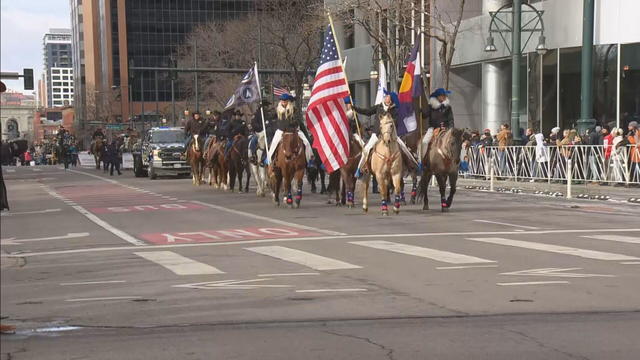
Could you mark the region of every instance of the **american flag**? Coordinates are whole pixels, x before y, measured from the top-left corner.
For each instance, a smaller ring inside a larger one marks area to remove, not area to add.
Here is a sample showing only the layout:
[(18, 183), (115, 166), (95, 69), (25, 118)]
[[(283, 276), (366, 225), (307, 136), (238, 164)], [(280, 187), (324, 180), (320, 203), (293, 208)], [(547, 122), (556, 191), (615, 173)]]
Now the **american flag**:
[(273, 96), (274, 94), (277, 98), (278, 97), (284, 94), (290, 94), (290, 91), (285, 87), (280, 87), (279, 85), (275, 84), (273, 86)]
[(318, 152), (323, 163), (329, 172), (333, 172), (347, 163), (349, 152), (349, 123), (346, 113), (346, 106), (343, 99), (349, 95), (349, 89), (339, 56), (333, 32), (329, 25), (324, 35), (324, 42), (321, 54), (320, 60), (306, 113), (306, 123), (314, 138), (313, 146)]

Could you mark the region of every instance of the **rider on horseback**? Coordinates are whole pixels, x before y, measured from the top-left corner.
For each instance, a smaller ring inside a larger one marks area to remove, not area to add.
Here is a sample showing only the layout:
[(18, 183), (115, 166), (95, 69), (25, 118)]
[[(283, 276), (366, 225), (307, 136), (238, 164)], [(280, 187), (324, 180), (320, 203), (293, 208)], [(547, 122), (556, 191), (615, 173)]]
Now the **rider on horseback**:
[[(253, 133), (250, 137), (249, 148), (250, 153), (249, 156), (252, 163), (257, 163), (257, 152), (260, 133), (263, 132), (263, 123), (262, 114), (264, 110), (264, 125), (266, 126), (267, 130), (264, 135), (268, 138), (273, 138), (275, 133), (275, 123), (272, 121), (275, 116), (269, 109), (270, 102), (263, 100), (261, 104), (254, 114), (252, 121), (249, 126), (249, 130)], [(266, 152), (263, 152), (260, 161), (260, 165), (266, 164)]]
[(269, 147), (269, 158), (272, 162), (277, 147), (281, 142), (284, 132), (288, 132), (297, 133), (305, 147), (305, 153), (306, 161), (309, 162), (313, 155), (311, 145), (308, 139), (300, 129), (301, 127), (299, 122), (294, 115), (295, 111), (295, 106), (294, 104), (295, 98), (289, 94), (286, 93), (280, 96), (280, 101), (276, 109), (277, 117), (277, 130), (274, 135), (270, 146)]
[(423, 154), (419, 154), (423, 157), (426, 154), (433, 135), (442, 133), (446, 129), (454, 127), (454, 121), (452, 109), (448, 97), (451, 92), (446, 90), (443, 88), (437, 88), (430, 96), (428, 106), (422, 110), (422, 116), (428, 120), (429, 127), (422, 141)]
[(228, 125), (227, 142), (225, 148), (225, 158), (228, 158), (228, 156), (233, 144), (235, 136), (239, 135), (248, 136), (248, 130), (246, 121), (242, 119), (242, 112), (238, 109), (236, 109), (233, 116), (232, 121)]

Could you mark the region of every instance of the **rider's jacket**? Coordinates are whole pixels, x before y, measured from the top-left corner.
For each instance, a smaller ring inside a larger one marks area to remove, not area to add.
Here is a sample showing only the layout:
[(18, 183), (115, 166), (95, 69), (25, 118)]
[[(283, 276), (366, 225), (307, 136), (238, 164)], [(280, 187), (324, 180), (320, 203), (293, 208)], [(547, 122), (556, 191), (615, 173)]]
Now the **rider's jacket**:
[(105, 136), (104, 134), (101, 130), (98, 130), (94, 131), (94, 132), (92, 136), (93, 141), (94, 140), (98, 137), (102, 137), (104, 140)]
[(196, 120), (195, 118), (191, 118), (187, 123), (184, 129), (185, 133), (190, 136), (197, 134), (200, 136), (206, 136), (209, 130), (208, 131), (209, 122), (203, 118)]
[(386, 106), (381, 103), (368, 108), (361, 108), (354, 105), (353, 107), (354, 111), (358, 113), (363, 115), (368, 116), (376, 115), (376, 119), (370, 122), (370, 127), (375, 134), (379, 134), (379, 121), (382, 115), (386, 113), (390, 113), (395, 122), (397, 119), (397, 108), (393, 102), (390, 106)]
[(248, 130), (246, 122), (243, 120), (232, 120), (229, 125), (228, 128), (228, 138), (231, 139), (237, 135), (241, 135), (248, 136), (249, 131)]
[(442, 125), (447, 128), (451, 128), (454, 127), (454, 121), (452, 109), (448, 98), (444, 102), (440, 102), (436, 97), (431, 97), (429, 100), (429, 104), (426, 108), (422, 110), (422, 116), (428, 120), (429, 127), (436, 128), (440, 127)]

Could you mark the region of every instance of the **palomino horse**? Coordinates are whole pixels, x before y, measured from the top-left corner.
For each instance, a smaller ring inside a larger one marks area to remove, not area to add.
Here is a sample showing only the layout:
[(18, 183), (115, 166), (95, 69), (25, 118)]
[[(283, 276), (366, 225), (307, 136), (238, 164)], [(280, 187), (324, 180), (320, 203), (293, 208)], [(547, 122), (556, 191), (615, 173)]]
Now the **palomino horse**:
[[(305, 147), (297, 132), (284, 132), (282, 138), (281, 142), (276, 150), (276, 155), (273, 163), (270, 167), (270, 175), (274, 196), (274, 202), (278, 207), (280, 204), (280, 189), (284, 182), (284, 191), (286, 194), (286, 201), (289, 206), (299, 207), (302, 197), (302, 191), (303, 179), (306, 167)], [(291, 183), (294, 178), (296, 180), (297, 190), (294, 203), (291, 189), (292, 187)]]
[(228, 182), (228, 165), (224, 155), (224, 151), (226, 142), (214, 139), (209, 142), (208, 147), (205, 153), (205, 164), (209, 171), (209, 185), (217, 189), (221, 188), (226, 190)]
[(100, 137), (97, 137), (91, 145), (91, 152), (94, 156), (95, 163), (96, 165), (96, 169), (100, 170), (100, 164), (103, 162), (105, 149), (105, 144), (104, 140)]
[(401, 184), (403, 173), (403, 162), (401, 150), (397, 140), (397, 134), (393, 118), (388, 112), (381, 116), (380, 123), (380, 129), (381, 139), (375, 144), (370, 153), (368, 161), (370, 171), (363, 178), (364, 187), (363, 202), (363, 211), (368, 212), (368, 190), (371, 173), (375, 175), (380, 187), (380, 193), (382, 198), (381, 209), (383, 216), (388, 216), (388, 202), (390, 202), (390, 195), (389, 186), (393, 184), (395, 194), (394, 209), (394, 213), (399, 214), (401, 195)]
[(250, 178), (250, 174), (248, 156), (248, 138), (241, 134), (235, 136), (232, 146), (229, 152), (229, 174), (230, 190), (233, 192), (235, 186), (236, 176), (239, 183), (238, 192), (243, 192), (242, 187), (243, 173), (246, 173), (246, 184), (244, 192), (248, 192)]
[[(258, 136), (257, 148), (256, 153), (256, 157), (255, 161), (250, 161), (250, 165), (251, 172), (256, 181), (257, 186), (256, 195), (260, 197), (264, 197), (267, 186), (267, 175), (266, 168), (261, 159), (266, 155), (266, 143), (265, 132), (263, 131), (252, 136)], [(249, 151), (251, 149), (246, 149)]]
[[(460, 155), (462, 147), (464, 130), (452, 128), (434, 137), (428, 151), (423, 160), (424, 167), (418, 190), (418, 198), (423, 197), (424, 201), (423, 210), (429, 210), (427, 191), (429, 183), (432, 175), (435, 175), (439, 187), (441, 198), (441, 206), (442, 212), (446, 212), (451, 206), (456, 189), (460, 160)], [(445, 197), (447, 180), (449, 181), (450, 187), (449, 197)]]
[(203, 176), (204, 166), (204, 139), (197, 134), (195, 134), (191, 143), (187, 151), (187, 157), (189, 162), (191, 166), (191, 171), (194, 185), (201, 185)]

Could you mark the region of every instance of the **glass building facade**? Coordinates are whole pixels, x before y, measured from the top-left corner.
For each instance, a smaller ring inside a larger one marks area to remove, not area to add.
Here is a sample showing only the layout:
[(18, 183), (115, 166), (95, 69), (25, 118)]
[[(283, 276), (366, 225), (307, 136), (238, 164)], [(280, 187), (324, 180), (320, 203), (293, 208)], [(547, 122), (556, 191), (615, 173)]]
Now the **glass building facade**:
[[(175, 54), (179, 46), (183, 45), (189, 34), (194, 28), (200, 24), (211, 22), (222, 22), (248, 15), (255, 10), (255, 0), (126, 0), (126, 24), (128, 59), (129, 66), (142, 67), (169, 67), (171, 56)], [(167, 74), (158, 73), (159, 80), (155, 78), (155, 73), (150, 71), (130, 71), (132, 98), (133, 101), (171, 101), (171, 83), (167, 79)], [(113, 52), (113, 74), (120, 74), (119, 63), (119, 54)], [(117, 40), (117, 26), (112, 28), (112, 37)], [(118, 23), (114, 19), (113, 13), (117, 16), (117, 9), (112, 9), (112, 22)], [(182, 96), (176, 86), (176, 99), (180, 100)], [(119, 85), (120, 79), (114, 76), (114, 85)]]

